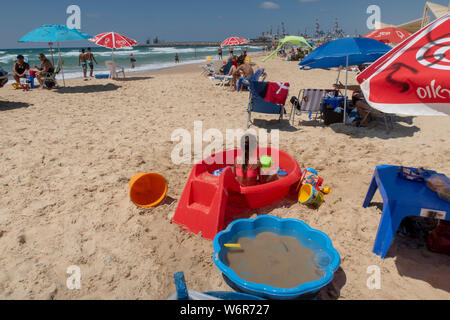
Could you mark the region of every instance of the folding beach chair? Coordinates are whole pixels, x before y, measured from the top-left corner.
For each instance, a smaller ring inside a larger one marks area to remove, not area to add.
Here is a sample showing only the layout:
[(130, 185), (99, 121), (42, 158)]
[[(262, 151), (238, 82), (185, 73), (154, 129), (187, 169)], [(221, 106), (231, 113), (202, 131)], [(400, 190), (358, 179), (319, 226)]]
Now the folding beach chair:
[(240, 78), (237, 85), (237, 90), (239, 93), (241, 86), (247, 87), (247, 89), (250, 85), (250, 82), (253, 81), (259, 81), (262, 76), (262, 81), (264, 81), (267, 75), (264, 71), (264, 69), (259, 69), (249, 78)]
[(210, 64), (207, 64), (200, 67), (204, 70), (202, 70), (201, 75), (205, 75), (205, 76), (214, 74), (215, 72), (215, 70), (212, 63), (208, 63)]
[(51, 89), (57, 85), (56, 77), (60, 72), (62, 68), (63, 62), (64, 62), (63, 59), (60, 59), (56, 68), (54, 71), (50, 72), (46, 72), (43, 81), (45, 87), (49, 89)]
[(121, 73), (123, 74), (123, 78), (125, 78), (125, 74), (124, 67), (120, 66), (117, 65), (114, 61), (110, 60), (106, 61), (105, 62), (105, 66), (109, 69), (110, 73), (110, 77), (111, 79), (115, 79), (118, 78), (119, 73)]
[(292, 117), (292, 124), (294, 122), (296, 112), (299, 116), (302, 113), (308, 113), (310, 118), (314, 114), (316, 120), (320, 116), (321, 112), (323, 99), (329, 90), (321, 89), (301, 89), (299, 92), (298, 97), (293, 96), (291, 99), (292, 108), (290, 114), (289, 121)]
[[(225, 66), (222, 73), (216, 74), (211, 74), (211, 76), (209, 78), (211, 82), (214, 86), (219, 85), (223, 87), (231, 82), (232, 78), (233, 77), (228, 75), (228, 74), (232, 66), (232, 60), (229, 60)], [(214, 81), (217, 80), (218, 80), (218, 82)]]
[(280, 124), (284, 116), (282, 115), (287, 113), (286, 112), (284, 104), (277, 104), (269, 102), (264, 99), (268, 82), (250, 81), (250, 87), (249, 101), (247, 111), (248, 114), (247, 119), (247, 130), (251, 121), (251, 112), (270, 114), (275, 114), (279, 115)]

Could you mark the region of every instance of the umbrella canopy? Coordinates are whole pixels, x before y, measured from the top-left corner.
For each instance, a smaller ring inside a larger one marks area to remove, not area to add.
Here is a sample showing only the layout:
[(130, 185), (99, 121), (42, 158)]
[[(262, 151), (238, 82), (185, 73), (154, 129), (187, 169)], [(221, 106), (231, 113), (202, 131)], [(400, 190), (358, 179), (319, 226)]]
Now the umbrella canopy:
[[(18, 42), (48, 42), (50, 47), (51, 54), (53, 59), (52, 42), (58, 42), (58, 47), (59, 57), (62, 63), (63, 62), (61, 55), (59, 47), (59, 42), (66, 41), (85, 40), (91, 38), (92, 36), (76, 29), (72, 29), (64, 25), (47, 24), (40, 27), (30, 32), (21, 38)], [(64, 74), (63, 67), (61, 67), (64, 86), (65, 84)]]
[(227, 46), (238, 45), (249, 43), (249, 40), (245, 39), (241, 37), (230, 37), (228, 38), (222, 42), (221, 47)]
[(367, 38), (353, 38), (349, 37), (336, 40), (325, 43), (314, 50), (304, 59), (298, 64), (301, 66), (307, 66), (311, 68), (321, 68), (325, 69), (335, 67), (357, 65), (369, 62), (373, 62), (391, 50), (392, 48), (378, 41)]
[(98, 45), (104, 47), (112, 49), (126, 48), (138, 45), (137, 41), (129, 38), (123, 35), (113, 32), (109, 32), (105, 33), (99, 34), (92, 38), (88, 40)]
[(398, 28), (392, 27), (388, 27), (390, 28), (386, 28), (375, 30), (369, 33), (364, 36), (366, 38), (370, 38), (385, 43), (391, 43), (398, 44), (407, 39), (411, 34), (410, 32)]
[(373, 107), (384, 112), (411, 115), (450, 115), (450, 60), (450, 39), (448, 30), (450, 30), (450, 12), (417, 32), (374, 63), (357, 77), (367, 102)]
[[(357, 65), (361, 65), (368, 62), (373, 62), (386, 53), (392, 48), (378, 41), (368, 38), (351, 38), (349, 37), (327, 42), (314, 50), (304, 59), (298, 64), (301, 66), (307, 66), (311, 68), (321, 68), (325, 69), (335, 67), (346, 66), (345, 100), (344, 105), (344, 114), (343, 121), (346, 122), (347, 100), (348, 72), (348, 66)], [(340, 73), (339, 71), (338, 77), (337, 82), (339, 78)]]
[(59, 42), (73, 40), (85, 40), (93, 37), (92, 36), (74, 29), (70, 29), (65, 25), (55, 25), (47, 24), (49, 25), (44, 25), (30, 32), (21, 38), (18, 42)]
[(310, 44), (311, 43), (308, 43), (304, 37), (296, 36), (287, 36), (280, 40), (279, 39), (279, 44), (277, 48), (269, 55), (262, 60), (264, 62), (268, 60), (269, 58), (274, 57), (277, 53), (283, 46), (284, 45), (288, 43), (291, 44), (303, 47), (304, 48), (312, 48)]

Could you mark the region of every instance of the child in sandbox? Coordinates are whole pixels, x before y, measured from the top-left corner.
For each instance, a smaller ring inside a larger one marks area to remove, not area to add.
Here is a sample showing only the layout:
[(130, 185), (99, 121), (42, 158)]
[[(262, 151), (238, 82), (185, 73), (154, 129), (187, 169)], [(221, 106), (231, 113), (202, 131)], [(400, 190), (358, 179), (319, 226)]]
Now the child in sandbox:
[(237, 180), (241, 185), (246, 186), (250, 186), (258, 184), (258, 177), (260, 173), (261, 165), (257, 157), (258, 144), (257, 139), (254, 135), (248, 134), (243, 136), (242, 137), (240, 143), (241, 150), (243, 151), (241, 156), (237, 156), (234, 161), (234, 172)]

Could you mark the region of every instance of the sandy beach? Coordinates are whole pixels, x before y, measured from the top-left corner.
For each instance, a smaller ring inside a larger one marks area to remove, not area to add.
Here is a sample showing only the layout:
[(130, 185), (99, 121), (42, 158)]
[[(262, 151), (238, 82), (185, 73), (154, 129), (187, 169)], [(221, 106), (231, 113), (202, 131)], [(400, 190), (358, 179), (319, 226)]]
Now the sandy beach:
[[(165, 299), (174, 293), (173, 273), (183, 271), (190, 289), (200, 291), (230, 291), (212, 260), (212, 242), (182, 231), (179, 226), (170, 222), (193, 165), (174, 165), (169, 158), (175, 143), (171, 141), (171, 132), (180, 127), (193, 133), (194, 121), (203, 121), (203, 129), (216, 128), (223, 132), (227, 129), (245, 129), (248, 92), (234, 92), (212, 85), (196, 63), (145, 74), (132, 74), (124, 80), (69, 80), (66, 87), (53, 90), (14, 91), (9, 84), (0, 90), (0, 299)], [(304, 116), (292, 126), (285, 120), (280, 127), (274, 116), (257, 114), (254, 128), (280, 129), (280, 148), (295, 157), (301, 168), (314, 167), (333, 191), (317, 211), (298, 204), (294, 195), (272, 205), (250, 212), (252, 216), (263, 214), (299, 219), (329, 235), (343, 260), (334, 280), (321, 294), (322, 299), (450, 299), (450, 256), (433, 253), (424, 247), (416, 249), (393, 243), (386, 260), (371, 253), (382, 210), (382, 201), (378, 192), (369, 208), (361, 207), (376, 165), (387, 164), (422, 167), (450, 174), (449, 117), (396, 117), (393, 130), (388, 134), (382, 124), (372, 123), (367, 129), (335, 124), (327, 127)], [(286, 81), (291, 83), (290, 97), (303, 88), (331, 88), (338, 72), (334, 70), (298, 70), (297, 63), (273, 59), (263, 63), (259, 57), (254, 62), (266, 70), (269, 81)], [(128, 181), (137, 172), (158, 172), (168, 180), (168, 196), (162, 205), (150, 209), (137, 208), (128, 197)], [(71, 264), (81, 267), (81, 290), (69, 290), (66, 285), (67, 269)], [(369, 266), (378, 266), (381, 271), (381, 289), (370, 290), (366, 285)], [(357, 84), (352, 72), (349, 78), (352, 84)]]

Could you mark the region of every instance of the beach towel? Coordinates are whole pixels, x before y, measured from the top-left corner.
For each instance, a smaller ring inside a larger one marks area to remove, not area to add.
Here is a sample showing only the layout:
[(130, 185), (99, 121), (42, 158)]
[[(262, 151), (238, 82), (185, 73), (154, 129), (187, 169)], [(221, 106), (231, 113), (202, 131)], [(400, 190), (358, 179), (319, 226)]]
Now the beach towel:
[(286, 82), (287, 83), (275, 82), (268, 82), (267, 90), (265, 98), (265, 100), (272, 103), (284, 105), (288, 95), (289, 94), (289, 90), (290, 84)]
[(266, 96), (266, 95), (268, 84), (269, 83), (265, 82), (252, 81), (253, 85), (252, 88), (254, 92), (255, 95), (260, 97), (263, 98)]

